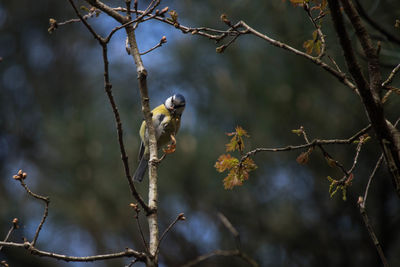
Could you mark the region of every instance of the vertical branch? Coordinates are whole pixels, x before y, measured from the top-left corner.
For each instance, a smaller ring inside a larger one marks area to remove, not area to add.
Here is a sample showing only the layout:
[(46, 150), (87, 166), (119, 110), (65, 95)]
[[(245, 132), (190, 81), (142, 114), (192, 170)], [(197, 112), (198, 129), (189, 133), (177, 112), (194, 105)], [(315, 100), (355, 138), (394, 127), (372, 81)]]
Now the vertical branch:
[(107, 45), (105, 42), (101, 42), (103, 54), (104, 70), (104, 87), (110, 102), (115, 118), (118, 137), (119, 147), (120, 145), (121, 158), (123, 162), (126, 177), (128, 181), (130, 189), (132, 194), (148, 214), (150, 211), (149, 207), (145, 204), (143, 200), (137, 191), (134, 185), (132, 177), (130, 173), (130, 170), (128, 162), (128, 157), (124, 145), (122, 124), (117, 106), (116, 105), (112, 92), (112, 85), (109, 78), (109, 74), (108, 65), (109, 65), (107, 49)]
[(360, 213), (363, 219), (364, 223), (373, 242), (379, 255), (379, 256), (384, 267), (388, 267), (389, 265), (387, 260), (385, 256), (381, 245), (375, 233), (371, 223), (370, 223), (368, 215), (367, 215), (365, 207), (360, 204), (359, 205)]
[(156, 253), (157, 252), (159, 231), (157, 217), (157, 201), (158, 197), (157, 184), (157, 145), (154, 126), (152, 122), (152, 115), (150, 109), (147, 82), (147, 72), (143, 64), (137, 44), (135, 34), (133, 27), (130, 25), (126, 27), (130, 49), (136, 65), (140, 92), (141, 94), (142, 111), (144, 115), (149, 135), (149, 148), (150, 152), (149, 171), (149, 200), (148, 205), (152, 212), (152, 213), (148, 215), (148, 221), (150, 234), (149, 245), (149, 250), (150, 254), (153, 258), (154, 266), (157, 266), (157, 261), (158, 261)]
[(329, 7), (334, 26), (340, 42), (349, 71), (353, 77), (358, 88), (364, 107), (384, 154), (397, 193), (400, 198), (400, 157), (399, 148), (394, 139), (394, 133), (390, 130), (385, 118), (379, 95), (381, 88), (381, 77), (376, 50), (373, 48), (368, 34), (361, 22), (357, 13), (352, 5), (348, 0), (342, 0), (343, 7), (351, 22), (356, 31), (357, 36), (363, 48), (368, 61), (368, 68), (370, 81), (369, 85), (362, 72), (357, 62), (351, 43), (346, 30), (338, 1), (334, 0), (328, 0)]
[(149, 169), (149, 199), (148, 205), (149, 211), (147, 214), (150, 234), (149, 243), (149, 250), (150, 254), (147, 260), (147, 266), (158, 266), (158, 260), (157, 253), (159, 231), (157, 217), (157, 201), (158, 197), (157, 192), (157, 145), (154, 126), (152, 122), (152, 115), (150, 109), (147, 82), (147, 72), (143, 64), (138, 47), (133, 26), (129, 24), (130, 20), (129, 16), (124, 16), (102, 2), (98, 0), (86, 0), (88, 3), (101, 10), (122, 24), (126, 24), (125, 28), (128, 38), (128, 42), (130, 47), (130, 51), (136, 65), (137, 76), (141, 95), (142, 112), (143, 112), (149, 135), (149, 148), (150, 152)]

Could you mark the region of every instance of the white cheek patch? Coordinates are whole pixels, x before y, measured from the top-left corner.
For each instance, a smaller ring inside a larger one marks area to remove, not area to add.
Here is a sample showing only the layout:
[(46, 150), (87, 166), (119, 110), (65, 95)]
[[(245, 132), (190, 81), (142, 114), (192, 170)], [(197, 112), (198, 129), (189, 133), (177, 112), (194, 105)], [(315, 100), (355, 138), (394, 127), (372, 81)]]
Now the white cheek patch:
[(167, 109), (172, 109), (173, 108), (172, 97), (170, 97), (165, 101), (165, 105)]

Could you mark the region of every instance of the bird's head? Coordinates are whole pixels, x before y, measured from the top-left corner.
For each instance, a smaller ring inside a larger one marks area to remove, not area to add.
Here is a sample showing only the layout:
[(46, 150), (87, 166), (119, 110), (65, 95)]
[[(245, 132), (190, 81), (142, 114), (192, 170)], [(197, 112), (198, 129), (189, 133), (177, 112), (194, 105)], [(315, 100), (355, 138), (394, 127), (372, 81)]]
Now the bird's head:
[(184, 96), (180, 94), (175, 94), (166, 99), (166, 100), (164, 104), (165, 106), (172, 114), (180, 116), (183, 112), (184, 111), (186, 102)]

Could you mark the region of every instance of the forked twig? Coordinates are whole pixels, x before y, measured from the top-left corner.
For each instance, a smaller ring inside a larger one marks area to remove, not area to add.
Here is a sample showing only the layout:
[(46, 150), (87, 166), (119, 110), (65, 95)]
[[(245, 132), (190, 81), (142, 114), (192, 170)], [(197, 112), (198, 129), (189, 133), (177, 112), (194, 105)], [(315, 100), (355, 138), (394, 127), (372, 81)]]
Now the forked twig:
[(24, 181), (27, 177), (27, 173), (26, 173), (21, 170), (19, 170), (17, 174), (13, 176), (14, 179), (19, 181), (21, 185), (29, 195), (36, 199), (43, 201), (45, 204), (44, 212), (41, 220), (37, 228), (33, 239), (30, 245), (33, 246), (35, 245), (37, 240), (39, 236), (39, 234), (43, 226), (48, 215), (48, 208), (50, 201), (49, 197), (45, 197), (34, 193), (28, 188)]

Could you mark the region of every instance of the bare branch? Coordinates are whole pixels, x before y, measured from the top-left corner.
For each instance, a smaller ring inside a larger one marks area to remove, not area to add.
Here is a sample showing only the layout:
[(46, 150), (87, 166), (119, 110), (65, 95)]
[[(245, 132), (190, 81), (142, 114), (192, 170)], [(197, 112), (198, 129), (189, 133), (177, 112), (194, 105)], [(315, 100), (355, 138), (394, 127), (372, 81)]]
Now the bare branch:
[(335, 166), (340, 170), (341, 170), (344, 175), (340, 182), (342, 183), (348, 178), (350, 174), (343, 165), (343, 164), (336, 160), (326, 151), (322, 145), (318, 145), (318, 147), (321, 151), (324, 157), (327, 159), (333, 160)]
[(363, 207), (360, 205), (359, 204), (359, 209), (365, 225), (374, 244), (377, 251), (379, 255), (381, 260), (384, 267), (388, 267), (389, 265), (387, 260), (384, 254), (380, 243), (375, 233), (371, 223), (370, 223), (368, 215), (367, 215), (365, 207)]
[(27, 193), (36, 199), (43, 201), (45, 204), (44, 213), (40, 222), (37, 228), (33, 239), (31, 243), (32, 247), (33, 246), (35, 245), (42, 227), (43, 226), (48, 215), (48, 208), (50, 201), (49, 197), (46, 197), (33, 193), (24, 182), (27, 176), (27, 174), (21, 170), (19, 170), (17, 174), (13, 176), (14, 179), (19, 181), (22, 186), (26, 191)]
[[(372, 225), (369, 220), (369, 218), (366, 212), (366, 202), (368, 195), (369, 189), (372, 181), (384, 158), (384, 153), (382, 153), (377, 162), (370, 176), (364, 193), (364, 197), (360, 196), (359, 197), (357, 203), (358, 206), (365, 225), (373, 242), (382, 262), (385, 267), (389, 266), (386, 258), (384, 254), (380, 243), (373, 229)], [(394, 125), (395, 128), (399, 122), (400, 122), (400, 118), (399, 118)]]
[(160, 4), (160, 0), (152, 0), (146, 9), (142, 14), (135, 19), (136, 22), (134, 26), (133, 25), (133, 29), (136, 29), (138, 27), (139, 23), (143, 18), (149, 14)]
[(137, 204), (132, 203), (131, 202), (129, 206), (133, 208), (135, 212), (135, 217), (138, 227), (142, 241), (144, 247), (147, 253), (148, 251), (149, 253), (149, 249), (143, 233), (139, 218), (139, 214), (140, 210)]
[(86, 20), (87, 19), (84, 19), (78, 10), (76, 6), (73, 1), (74, 0), (69, 0), (70, 3), (74, 10), (76, 14), (82, 22), (87, 28), (91, 33), (95, 39), (99, 41), (101, 44), (102, 40), (101, 36), (96, 33), (95, 31)]
[[(14, 230), (18, 228), (18, 219), (16, 218), (14, 218), (12, 222), (12, 225), (7, 234), (4, 240), (3, 241), (3, 242), (7, 242), (7, 241), (9, 238), (11, 234)], [(2, 250), (3, 246), (0, 246), (0, 251)]]
[(103, 260), (119, 258), (126, 257), (136, 257), (138, 260), (143, 261), (145, 260), (146, 256), (145, 254), (128, 248), (124, 251), (108, 254), (103, 254), (91, 256), (79, 257), (64, 255), (45, 251), (35, 248), (32, 244), (28, 242), (22, 243), (6, 242), (0, 241), (0, 246), (11, 247), (15, 247), (24, 248), (28, 250), (31, 254), (36, 255), (43, 257), (48, 257), (69, 262), (69, 261), (80, 262), (89, 262)]
[(391, 72), (387, 79), (382, 83), (382, 87), (386, 87), (392, 82), (394, 77), (396, 74), (400, 69), (400, 64), (398, 64)]
[[(134, 186), (133, 180), (130, 173), (128, 158), (124, 145), (123, 136), (122, 124), (117, 106), (116, 105), (112, 92), (112, 85), (110, 81), (109, 74), (108, 66), (109, 64), (107, 52), (107, 44), (111, 38), (113, 33), (114, 33), (120, 28), (113, 29), (106, 39), (104, 39), (94, 31), (94, 29), (84, 19), (80, 14), (73, 0), (69, 0), (70, 3), (74, 10), (76, 14), (99, 43), (102, 47), (102, 51), (104, 67), (104, 88), (106, 92), (114, 114), (117, 129), (119, 146), (120, 146), (121, 158), (123, 162), (125, 173), (131, 192), (133, 196), (140, 204), (147, 213), (151, 213), (150, 208), (146, 205)], [(126, 26), (130, 26), (127, 24), (130, 22), (125, 22)], [(100, 2), (100, 6), (103, 4)], [(94, 2), (98, 2), (100, 1), (94, 1)], [(116, 13), (119, 15), (119, 13), (115, 12)]]
[(353, 164), (351, 168), (349, 169), (348, 173), (352, 173), (354, 170), (357, 164), (358, 160), (362, 145), (364, 144), (362, 143), (364, 142), (360, 141), (357, 146), (356, 150), (356, 154), (353, 160)]
[(377, 171), (381, 165), (383, 161), (384, 156), (383, 153), (382, 153), (377, 162), (369, 178), (364, 194), (364, 196), (361, 203), (360, 204), (359, 203), (360, 207), (365, 208), (366, 206), (366, 202), (368, 195), (369, 189), (372, 181)]
[(241, 162), (242, 162), (247, 158), (256, 154), (260, 152), (279, 152), (295, 150), (303, 149), (311, 147), (326, 145), (343, 144), (350, 144), (356, 140), (358, 138), (370, 130), (371, 126), (372, 125), (369, 125), (364, 128), (351, 137), (347, 139), (335, 139), (327, 140), (315, 139), (312, 141), (305, 144), (299, 145), (290, 145), (285, 147), (277, 148), (257, 148), (253, 150), (248, 152), (241, 158)]
[(118, 109), (115, 102), (112, 91), (112, 86), (109, 78), (108, 63), (107, 46), (104, 42), (102, 45), (103, 50), (104, 72), (104, 87), (106, 92), (113, 111), (116, 123), (117, 132), (118, 136), (118, 141), (120, 148), (121, 158), (123, 162), (125, 173), (131, 192), (134, 197), (140, 204), (148, 215), (151, 211), (137, 191), (130, 173), (130, 169), (127, 155), (124, 144), (122, 124)]
[[(152, 116), (149, 103), (149, 98), (147, 84), (147, 72), (142, 61), (136, 40), (135, 29), (131, 24), (125, 27), (132, 56), (136, 65), (136, 69), (141, 97), (142, 109), (149, 135), (149, 149), (150, 153), (149, 168), (149, 202), (148, 207), (150, 212), (147, 213), (150, 234), (149, 247), (150, 257), (147, 258), (149, 265), (157, 265), (158, 259), (157, 254), (159, 229), (158, 231), (157, 212), (157, 201), (158, 197), (157, 182), (157, 164), (155, 163), (157, 160), (157, 145), (154, 126), (152, 122)], [(130, 19), (120, 14), (112, 8), (97, 0), (87, 0), (90, 4), (108, 14), (122, 24), (128, 23)]]
[(217, 214), (219, 218), (222, 223), (231, 233), (235, 239), (236, 245), (236, 247), (239, 251), (241, 248), (241, 244), (239, 232), (236, 229), (228, 219), (225, 215), (220, 212), (217, 213)]
[[(366, 201), (367, 199), (370, 186), (371, 183), (376, 173), (380, 166), (383, 161), (383, 157), (384, 157), (383, 153), (382, 153), (377, 162), (370, 176), (364, 193), (364, 197), (359, 201), (359, 205), (363, 208), (366, 208)], [(400, 121), (400, 118), (395, 122), (394, 127), (398, 127), (397, 126)]]
[(163, 36), (160, 40), (158, 44), (148, 50), (144, 52), (140, 53), (140, 55), (144, 55), (158, 48), (159, 47), (161, 47), (165, 42), (166, 44), (167, 40), (165, 36)]
[(381, 83), (381, 77), (379, 67), (379, 63), (376, 50), (372, 46), (369, 36), (364, 27), (361, 23), (360, 19), (351, 3), (347, 0), (342, 0), (343, 7), (351, 22), (356, 31), (357, 36), (364, 50), (364, 52), (368, 60), (370, 84), (365, 79), (355, 57), (352, 45), (348, 36), (338, 2), (335, 0), (328, 0), (329, 7), (331, 12), (331, 17), (333, 21), (349, 70), (357, 85), (363, 104), (381, 147), (385, 155), (385, 158), (388, 165), (397, 194), (400, 196), (400, 161), (399, 148), (389, 127), (386, 121), (381, 103), (380, 95), (379, 94), (382, 88)]
[(162, 241), (166, 235), (178, 221), (182, 221), (187, 219), (186, 218), (183, 213), (180, 213), (176, 218), (166, 229), (161, 236), (159, 241), (157, 251), (159, 251), (159, 247)]

